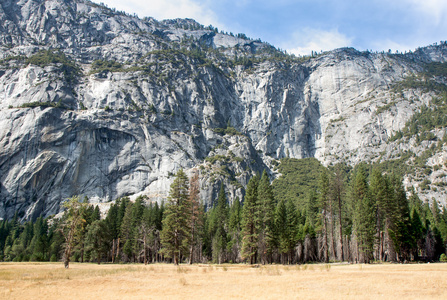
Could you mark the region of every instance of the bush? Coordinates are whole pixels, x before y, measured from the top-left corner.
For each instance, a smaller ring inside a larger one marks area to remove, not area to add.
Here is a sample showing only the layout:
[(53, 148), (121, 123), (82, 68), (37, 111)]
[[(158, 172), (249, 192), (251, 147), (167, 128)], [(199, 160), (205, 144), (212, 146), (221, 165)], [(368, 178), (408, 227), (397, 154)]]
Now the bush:
[(56, 254), (52, 254), (50, 260), (50, 262), (57, 262), (57, 258)]
[(30, 261), (42, 261), (46, 260), (44, 258), (44, 254), (40, 252), (36, 253), (33, 253), (30, 258)]
[(443, 262), (447, 262), (447, 257), (445, 253), (442, 253), (440, 257), (440, 261)]
[(108, 72), (119, 72), (123, 71), (123, 65), (120, 63), (115, 61), (97, 60), (92, 63), (91, 68), (90, 74), (98, 73), (103, 71)]
[(216, 133), (222, 135), (231, 135), (231, 136), (235, 135), (239, 135), (243, 136), (243, 134), (238, 131), (234, 127), (230, 126), (227, 126), (227, 128), (213, 128), (212, 130)]
[(58, 50), (42, 50), (29, 57), (26, 61), (27, 64), (31, 64), (39, 66), (43, 68), (43, 67), (51, 65), (60, 65), (59, 69), (64, 74), (65, 78), (68, 82), (74, 82), (80, 74), (80, 69), (75, 62), (67, 57), (62, 51)]
[(42, 108), (49, 107), (60, 108), (64, 109), (66, 107), (59, 102), (58, 103), (50, 102), (41, 102), (35, 101), (37, 102), (33, 102), (25, 103), (19, 107), (23, 108), (27, 108), (44, 107)]

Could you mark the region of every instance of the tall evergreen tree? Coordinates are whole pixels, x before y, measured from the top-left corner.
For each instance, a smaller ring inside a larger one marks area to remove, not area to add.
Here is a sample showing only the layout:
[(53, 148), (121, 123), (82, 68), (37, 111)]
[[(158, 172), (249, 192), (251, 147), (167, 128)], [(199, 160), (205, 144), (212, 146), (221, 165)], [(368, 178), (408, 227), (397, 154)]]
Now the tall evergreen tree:
[(424, 234), (425, 228), (424, 228), (417, 209), (414, 206), (411, 211), (411, 224), (413, 237), (412, 238), (415, 244), (412, 252), (414, 260), (418, 260), (419, 256), (420, 250), (422, 250), (424, 246)]
[(394, 197), (393, 196), (394, 204), (394, 210), (392, 224), (389, 229), (391, 239), (392, 239), (395, 251), (398, 253), (400, 261), (405, 261), (409, 259), (409, 256), (412, 250), (415, 245), (415, 241), (413, 239), (414, 236), (412, 232), (411, 221), (409, 207), (405, 191), (400, 180), (394, 177), (393, 181)]
[(48, 225), (47, 220), (43, 219), (43, 217), (38, 217), (34, 223), (33, 236), (30, 245), (32, 255), (31, 256), (31, 261), (41, 261), (48, 260), (47, 254), (48, 246)]
[(216, 247), (213, 247), (213, 253), (216, 257), (217, 262), (220, 263), (223, 261), (223, 256), (224, 256), (227, 244), (227, 229), (228, 209), (228, 205), (223, 183), (221, 183), (220, 191), (219, 191), (217, 204), (216, 209), (216, 223), (213, 243)]
[(176, 175), (174, 182), (170, 185), (170, 192), (167, 205), (164, 213), (163, 226), (161, 233), (162, 250), (166, 257), (173, 259), (174, 264), (178, 265), (182, 256), (188, 253), (190, 233), (190, 212), (191, 210), (189, 206), (190, 202), (188, 201), (189, 195), (189, 180), (181, 168)]
[(49, 246), (49, 253), (50, 261), (55, 262), (59, 260), (61, 258), (62, 248), (64, 241), (64, 237), (60, 230), (59, 231), (61, 220), (57, 220), (53, 219), (53, 221), (50, 227), (49, 228), (48, 234)]
[(344, 176), (342, 167), (339, 163), (335, 169), (334, 178), (332, 184), (332, 196), (337, 206), (338, 210), (338, 234), (340, 247), (339, 260), (344, 261), (344, 253), (343, 230), (343, 206), (344, 184)]
[(230, 259), (234, 262), (238, 261), (241, 238), (240, 240), (241, 226), (241, 217), (242, 209), (240, 204), (240, 200), (237, 196), (230, 207), (229, 218), (229, 243), (227, 244), (227, 248), (231, 258)]
[(256, 263), (257, 246), (259, 233), (259, 206), (257, 196), (257, 190), (259, 181), (258, 176), (253, 176), (249, 181), (247, 186), (246, 193), (244, 200), (244, 204), (242, 214), (242, 247), (241, 251), (242, 259), (247, 261), (251, 264)]
[(319, 196), (320, 216), (322, 220), (323, 228), (322, 234), (323, 236), (323, 254), (324, 260), (327, 264), (329, 262), (328, 231), (328, 218), (330, 218), (329, 213), (330, 200), (329, 197), (329, 179), (325, 168), (320, 174), (319, 185)]
[(264, 264), (271, 261), (271, 256), (275, 247), (275, 230), (274, 226), (275, 216), (275, 203), (274, 199), (273, 192), (267, 172), (264, 170), (259, 183), (258, 190), (258, 198), (260, 209), (260, 219), (261, 223), (259, 235), (259, 246), (261, 262)]
[(92, 214), (91, 218), (91, 222), (98, 220), (102, 219), (101, 218), (101, 215), (100, 210), (98, 205), (96, 205)]
[[(282, 198), (278, 204), (276, 209), (275, 220), (275, 229), (277, 233), (278, 244), (278, 248), (280, 253), (283, 258), (287, 254), (288, 250), (288, 225), (287, 208), (284, 200)], [(281, 260), (284, 262), (284, 259)]]
[(372, 200), (375, 204), (377, 225), (376, 223), (377, 234), (376, 237), (378, 246), (377, 247), (377, 260), (383, 260), (384, 255), (386, 246), (385, 243), (385, 234), (387, 233), (390, 222), (389, 221), (389, 200), (392, 196), (386, 180), (377, 168), (374, 168), (371, 175), (370, 188)]
[(359, 262), (368, 263), (373, 259), (373, 254), (375, 241), (376, 225), (375, 215), (376, 213), (375, 206), (370, 196), (365, 167), (360, 165), (356, 173), (353, 184), (353, 194), (355, 205), (354, 225), (359, 251)]
[(191, 210), (190, 215), (190, 227), (191, 231), (189, 261), (191, 265), (194, 261), (195, 257), (194, 256), (196, 245), (198, 244), (196, 240), (198, 240), (200, 236), (200, 228), (202, 227), (203, 217), (203, 210), (200, 201), (199, 192), (200, 194), (199, 180), (199, 176), (196, 172), (190, 180), (189, 193), (189, 200), (190, 204), (189, 205)]
[(134, 229), (132, 219), (132, 208), (134, 204), (133, 203), (129, 203), (126, 207), (124, 215), (121, 221), (120, 234), (120, 240), (123, 245), (123, 249), (122, 250), (125, 255), (123, 257), (126, 261), (126, 259), (130, 261), (133, 257), (133, 237)]
[(287, 222), (287, 226), (286, 237), (287, 235), (286, 244), (286, 249), (288, 256), (288, 262), (290, 265), (293, 261), (293, 255), (295, 247), (297, 243), (298, 231), (298, 219), (296, 207), (292, 199), (286, 202)]
[(120, 228), (120, 226), (118, 218), (118, 213), (120, 202), (119, 198), (115, 203), (111, 205), (104, 221), (105, 221), (107, 227), (109, 230), (111, 240), (112, 238), (111, 245), (111, 253), (112, 263), (114, 263), (116, 258), (119, 246)]
[(110, 243), (111, 239), (109, 227), (108, 229), (107, 224), (104, 220), (95, 220), (89, 225), (87, 229), (86, 240), (86, 249), (91, 253), (91, 257), (95, 258), (98, 264), (101, 264), (102, 257), (106, 255), (110, 248)]

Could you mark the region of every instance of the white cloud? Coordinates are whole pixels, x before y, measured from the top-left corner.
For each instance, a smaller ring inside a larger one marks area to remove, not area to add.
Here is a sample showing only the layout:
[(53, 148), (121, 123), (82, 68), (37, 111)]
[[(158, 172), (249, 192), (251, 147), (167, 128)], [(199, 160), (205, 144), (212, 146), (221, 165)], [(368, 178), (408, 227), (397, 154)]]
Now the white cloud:
[(325, 51), (332, 50), (338, 48), (351, 46), (352, 41), (353, 39), (348, 37), (341, 33), (336, 29), (329, 31), (320, 30), (308, 28), (295, 32), (289, 42), (285, 43), (283, 47), (290, 53), (297, 55), (306, 55), (311, 54), (312, 51)]
[(124, 11), (128, 13), (135, 13), (140, 17), (153, 17), (159, 20), (181, 18), (191, 18), (206, 26), (211, 24), (215, 27), (219, 27), (218, 17), (206, 4), (199, 1), (189, 0), (112, 0), (93, 0), (96, 2), (102, 2), (111, 8), (116, 8), (117, 10)]
[(445, 19), (447, 15), (447, 1), (443, 0), (403, 0), (410, 3), (416, 11), (424, 13), (428, 17), (429, 17), (431, 21), (438, 25), (445, 22)]
[(423, 26), (439, 26), (447, 24), (447, 0), (395, 0), (390, 2), (389, 0), (380, 0), (381, 4), (391, 10), (395, 10), (404, 12), (408, 13), (409, 12), (415, 23), (422, 27)]

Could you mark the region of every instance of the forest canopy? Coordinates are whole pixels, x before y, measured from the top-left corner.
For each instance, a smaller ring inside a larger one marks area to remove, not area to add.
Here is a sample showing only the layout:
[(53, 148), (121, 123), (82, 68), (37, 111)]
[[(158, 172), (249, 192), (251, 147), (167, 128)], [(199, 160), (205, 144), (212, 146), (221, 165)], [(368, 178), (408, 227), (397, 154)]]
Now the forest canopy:
[(40, 218), (21, 224), (17, 216), (10, 220), (0, 220), (0, 260), (5, 261), (66, 261), (67, 251), (67, 222), (75, 215), (80, 217), (75, 228), (69, 260), (80, 262), (136, 262), (147, 263), (164, 261), (177, 263), (188, 262), (240, 263), (274, 263), (293, 264), (297, 263), (343, 261), (368, 263), (390, 261), (404, 262), (413, 261), (436, 261), (445, 256), (447, 236), (447, 210), (435, 201), (423, 203), (413, 190), (405, 190), (400, 178), (390, 173), (382, 173), (376, 166), (361, 164), (352, 168), (341, 164), (327, 168), (314, 159), (299, 160), (287, 158), (282, 160), (277, 169), (284, 175), (271, 182), (267, 172), (252, 177), (247, 186), (244, 199), (229, 199), (222, 182), (218, 198), (207, 212), (199, 199), (198, 174), (188, 178), (182, 169), (177, 173), (166, 202), (159, 204), (141, 196), (132, 202), (128, 197), (117, 199), (110, 207), (105, 217), (101, 218), (98, 206), (88, 205), (88, 199), (75, 198), (79, 203), (77, 212), (67, 209), (62, 218)]

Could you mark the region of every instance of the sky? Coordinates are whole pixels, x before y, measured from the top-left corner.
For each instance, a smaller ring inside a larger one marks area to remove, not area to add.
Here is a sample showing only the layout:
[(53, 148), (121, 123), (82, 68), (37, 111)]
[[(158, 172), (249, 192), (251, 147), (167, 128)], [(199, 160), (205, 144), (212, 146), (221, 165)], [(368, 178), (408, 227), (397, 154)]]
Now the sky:
[(94, 0), (94, 2), (101, 2), (112, 8), (143, 17), (152, 17), (158, 20), (180, 18), (191, 18), (206, 26), (211, 25), (225, 32), (242, 33), (253, 39), (260, 39), (288, 52), (298, 55), (305, 55), (315, 51), (325, 51), (343, 47), (353, 47), (359, 50), (386, 51), (390, 50), (403, 52), (447, 40), (447, 0), (255, 0), (112, 0)]

